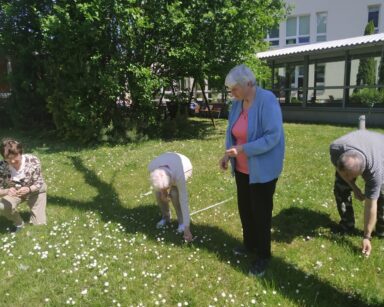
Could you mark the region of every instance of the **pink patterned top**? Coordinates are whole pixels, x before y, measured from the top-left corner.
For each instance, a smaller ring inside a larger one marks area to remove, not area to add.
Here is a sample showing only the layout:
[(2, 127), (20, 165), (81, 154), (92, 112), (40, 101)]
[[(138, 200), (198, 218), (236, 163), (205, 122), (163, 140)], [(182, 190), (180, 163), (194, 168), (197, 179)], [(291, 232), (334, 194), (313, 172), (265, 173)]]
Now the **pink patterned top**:
[(16, 182), (23, 186), (29, 187), (33, 185), (39, 190), (40, 190), (44, 183), (44, 180), (41, 171), (41, 165), (39, 160), (36, 156), (29, 154), (22, 154), (22, 164), (20, 170), (16, 172), (6, 161), (0, 161), (0, 189), (6, 189), (15, 186)]

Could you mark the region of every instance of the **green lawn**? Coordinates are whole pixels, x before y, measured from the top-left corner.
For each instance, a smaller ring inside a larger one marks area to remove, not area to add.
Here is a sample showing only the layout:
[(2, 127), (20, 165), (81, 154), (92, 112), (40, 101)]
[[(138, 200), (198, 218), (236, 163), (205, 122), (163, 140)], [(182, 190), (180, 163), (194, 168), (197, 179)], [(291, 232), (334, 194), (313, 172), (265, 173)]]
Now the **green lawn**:
[[(168, 141), (150, 141), (128, 145), (83, 147), (50, 138), (33, 138), (31, 134), (1, 130), (0, 136), (13, 136), (21, 139), (29, 150), (40, 157), (48, 187), (48, 225), (39, 227), (29, 226), (15, 235), (7, 232), (10, 225), (4, 218), (0, 219), (0, 306), (59, 306), (67, 304), (85, 306), (227, 306), (363, 306), (384, 304), (384, 240), (373, 239), (374, 250), (370, 258), (364, 259), (360, 253), (361, 236), (343, 237), (332, 233), (329, 228), (339, 221), (332, 190), (334, 170), (329, 160), (328, 145), (334, 139), (355, 128), (320, 125), (286, 124), (286, 159), (283, 173), (278, 182), (273, 219), (273, 259), (265, 278), (257, 279), (248, 276), (249, 258), (232, 256), (231, 249), (241, 243), (241, 228), (236, 206), (235, 183), (230, 174), (219, 171), (218, 161), (222, 154), (226, 121), (218, 120), (216, 130), (205, 120), (194, 120), (193, 126), (199, 138)], [(155, 230), (155, 224), (159, 218), (159, 211), (149, 190), (146, 167), (151, 158), (166, 151), (177, 151), (189, 157), (194, 165), (194, 175), (188, 186), (191, 213), (232, 197), (227, 203), (192, 216), (192, 232), (197, 237), (192, 245), (186, 245), (175, 231), (176, 225), (164, 230)], [(356, 203), (357, 228), (362, 229), (362, 203)], [(28, 218), (28, 209), (22, 205), (23, 217)]]

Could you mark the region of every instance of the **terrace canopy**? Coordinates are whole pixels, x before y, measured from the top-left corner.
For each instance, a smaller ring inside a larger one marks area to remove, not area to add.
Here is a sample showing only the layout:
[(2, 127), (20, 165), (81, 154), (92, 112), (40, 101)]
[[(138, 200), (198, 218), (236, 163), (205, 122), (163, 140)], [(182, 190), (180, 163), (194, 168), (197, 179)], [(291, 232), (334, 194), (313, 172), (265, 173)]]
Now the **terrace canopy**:
[[(267, 61), (272, 70), (271, 80), (265, 84), (265, 87), (273, 91), (281, 104), (285, 121), (312, 122), (347, 124), (356, 124), (360, 115), (364, 114), (367, 118), (367, 126), (379, 126), (384, 127), (384, 85), (379, 73), (381, 64), (384, 65), (384, 33), (375, 34), (344, 39), (297, 46), (257, 53), (258, 58)], [(369, 61), (374, 68), (372, 71), (374, 83), (364, 85), (358, 73), (361, 63)]]

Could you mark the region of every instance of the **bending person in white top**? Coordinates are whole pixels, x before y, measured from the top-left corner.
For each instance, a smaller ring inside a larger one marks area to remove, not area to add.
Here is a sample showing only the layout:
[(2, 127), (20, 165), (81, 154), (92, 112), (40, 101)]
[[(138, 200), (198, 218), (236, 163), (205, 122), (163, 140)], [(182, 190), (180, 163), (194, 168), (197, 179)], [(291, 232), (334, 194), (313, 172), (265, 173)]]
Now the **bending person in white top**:
[(170, 198), (174, 206), (179, 224), (178, 231), (180, 233), (184, 232), (184, 239), (189, 242), (192, 241), (192, 235), (190, 229), (190, 218), (188, 200), (188, 195), (186, 187), (186, 181), (192, 174), (192, 165), (189, 159), (185, 156), (178, 153), (167, 152), (157, 157), (149, 163), (148, 168), (151, 184), (155, 191), (156, 199), (162, 213), (162, 219), (157, 223), (157, 227), (160, 228), (164, 227), (168, 222), (169, 224), (171, 218), (169, 204), (169, 198)]

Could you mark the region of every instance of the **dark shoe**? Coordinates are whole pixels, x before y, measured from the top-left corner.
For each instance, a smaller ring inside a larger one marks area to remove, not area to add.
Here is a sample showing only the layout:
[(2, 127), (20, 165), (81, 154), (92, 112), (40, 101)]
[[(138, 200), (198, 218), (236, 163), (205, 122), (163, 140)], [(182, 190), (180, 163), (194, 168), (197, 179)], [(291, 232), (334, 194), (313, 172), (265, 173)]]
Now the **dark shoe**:
[(249, 271), (249, 275), (257, 277), (263, 277), (268, 266), (269, 260), (270, 259), (259, 259), (253, 262)]
[(237, 256), (243, 256), (250, 255), (254, 252), (253, 251), (243, 246), (239, 246), (234, 248), (233, 247), (233, 251), (232, 249), (234, 255)]
[(12, 233), (16, 233), (20, 231), (25, 227), (21, 226), (14, 226), (14, 225), (10, 228), (10, 232)]
[(332, 232), (337, 234), (344, 235), (352, 235), (356, 233), (356, 230), (354, 226), (348, 226), (342, 223), (339, 223), (331, 229)]

